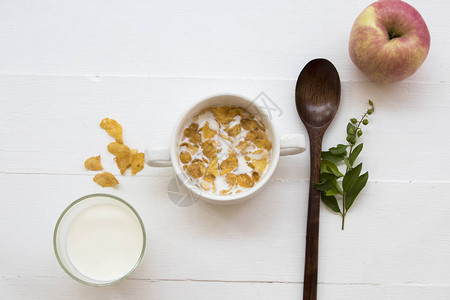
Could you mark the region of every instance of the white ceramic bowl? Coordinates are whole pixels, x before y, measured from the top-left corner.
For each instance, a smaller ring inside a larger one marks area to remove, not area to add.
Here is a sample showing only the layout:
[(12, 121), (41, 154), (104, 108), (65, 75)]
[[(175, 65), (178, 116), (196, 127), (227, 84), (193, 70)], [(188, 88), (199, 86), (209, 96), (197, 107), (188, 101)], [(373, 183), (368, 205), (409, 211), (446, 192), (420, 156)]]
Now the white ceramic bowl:
[[(240, 96), (232, 95), (219, 95), (202, 100), (188, 109), (177, 122), (171, 137), (170, 148), (154, 148), (145, 150), (147, 165), (155, 167), (173, 167), (180, 181), (192, 192), (201, 199), (214, 204), (236, 204), (248, 199), (253, 196), (262, 189), (264, 185), (268, 182), (276, 167), (280, 156), (298, 154), (305, 151), (305, 137), (301, 134), (285, 134), (280, 136), (278, 131), (274, 126), (270, 119), (254, 104), (251, 101)], [(272, 143), (272, 155), (271, 160), (265, 172), (260, 180), (252, 187), (237, 194), (229, 195), (219, 195), (210, 193), (195, 186), (188, 180), (188, 176), (181, 166), (178, 157), (178, 145), (180, 138), (185, 126), (203, 109), (213, 106), (220, 106), (227, 105), (238, 106), (246, 109), (251, 113), (259, 115), (264, 123), (270, 139)]]

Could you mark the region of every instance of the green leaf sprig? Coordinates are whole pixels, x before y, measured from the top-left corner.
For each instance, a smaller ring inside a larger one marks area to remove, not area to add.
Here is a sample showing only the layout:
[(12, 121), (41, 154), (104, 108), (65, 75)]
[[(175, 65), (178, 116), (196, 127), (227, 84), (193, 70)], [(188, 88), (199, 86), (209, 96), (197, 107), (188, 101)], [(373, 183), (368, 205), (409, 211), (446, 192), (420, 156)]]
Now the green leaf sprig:
[[(314, 187), (321, 192), (321, 198), (325, 205), (335, 212), (342, 216), (342, 230), (344, 230), (345, 220), (345, 216), (357, 197), (368, 181), (369, 174), (366, 172), (361, 175), (362, 169), (362, 162), (355, 166), (355, 162), (363, 147), (363, 143), (356, 145), (357, 139), (361, 137), (363, 133), (360, 125), (368, 125), (369, 121), (368, 116), (374, 112), (375, 108), (373, 102), (369, 99), (369, 107), (359, 120), (355, 118), (351, 118), (347, 126), (347, 144), (339, 144), (322, 153), (320, 183), (313, 183)], [(346, 169), (344, 174), (341, 173), (337, 164), (344, 162)], [(341, 206), (337, 201), (340, 200)]]

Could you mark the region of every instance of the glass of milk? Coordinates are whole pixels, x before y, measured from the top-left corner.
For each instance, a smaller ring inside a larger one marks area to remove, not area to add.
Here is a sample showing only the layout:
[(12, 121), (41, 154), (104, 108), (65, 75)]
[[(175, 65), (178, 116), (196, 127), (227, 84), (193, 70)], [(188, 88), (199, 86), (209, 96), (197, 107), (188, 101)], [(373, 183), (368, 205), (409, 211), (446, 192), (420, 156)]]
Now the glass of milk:
[(132, 206), (120, 198), (106, 194), (93, 194), (82, 197), (70, 204), (62, 213), (55, 227), (53, 240), (54, 250), (59, 263), (66, 273), (79, 282), (93, 286), (103, 286), (113, 284), (127, 277), (138, 267), (145, 253), (146, 237), (144, 225), (139, 215)]

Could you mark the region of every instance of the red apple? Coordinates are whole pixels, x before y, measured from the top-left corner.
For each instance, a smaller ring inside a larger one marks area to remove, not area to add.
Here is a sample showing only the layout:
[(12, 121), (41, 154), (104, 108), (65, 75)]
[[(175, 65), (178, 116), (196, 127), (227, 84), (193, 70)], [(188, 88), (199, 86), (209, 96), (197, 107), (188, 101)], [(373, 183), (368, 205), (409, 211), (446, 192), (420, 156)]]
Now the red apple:
[(410, 5), (400, 0), (381, 0), (371, 4), (358, 16), (353, 25), (350, 36), (349, 49), (350, 56), (353, 62), (362, 72), (366, 76), (370, 79), (376, 82), (389, 83), (402, 80), (412, 75), (422, 64), (427, 56), (430, 45), (430, 35), (426, 24), (422, 17), (416, 9)]

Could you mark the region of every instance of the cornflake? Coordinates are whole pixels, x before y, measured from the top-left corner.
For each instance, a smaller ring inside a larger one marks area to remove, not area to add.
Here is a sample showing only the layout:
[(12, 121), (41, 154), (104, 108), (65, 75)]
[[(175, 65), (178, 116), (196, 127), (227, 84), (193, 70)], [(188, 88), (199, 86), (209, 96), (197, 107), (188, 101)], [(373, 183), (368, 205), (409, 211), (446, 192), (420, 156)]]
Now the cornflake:
[(119, 184), (118, 180), (116, 179), (114, 175), (108, 172), (102, 172), (104, 173), (97, 174), (93, 179), (96, 183), (103, 187), (111, 187), (116, 185)]
[(207, 191), (212, 190), (210, 189), (214, 186), (213, 185), (211, 182), (204, 180), (202, 180), (201, 185), (202, 189)]
[(131, 152), (127, 153), (124, 153), (119, 155), (114, 158), (119, 169), (121, 174), (123, 175), (128, 167), (131, 165)]
[(189, 143), (184, 143), (180, 144), (180, 146), (185, 147), (186, 147), (186, 149), (192, 154), (190, 155), (195, 155), (196, 153), (199, 149), (199, 147), (191, 144)]
[(103, 167), (101, 163), (101, 156), (99, 155), (100, 156), (91, 157), (86, 160), (84, 164), (85, 168), (89, 170), (96, 171), (103, 170)]
[(124, 154), (130, 153), (130, 148), (127, 146), (123, 144), (121, 144), (117, 142), (111, 142), (107, 147), (108, 151), (112, 154), (116, 156)]
[(212, 175), (217, 176), (219, 175), (218, 168), (218, 158), (216, 155), (211, 161), (206, 170), (207, 173)]
[(118, 143), (123, 144), (122, 131), (122, 126), (116, 121), (112, 119), (106, 118), (101, 121), (100, 126), (102, 129), (106, 130), (107, 133), (114, 138), (115, 138)]
[(204, 140), (205, 139), (210, 139), (214, 137), (217, 133), (217, 131), (215, 131), (209, 128), (209, 124), (207, 121), (204, 126), (203, 126), (201, 130), (202, 130)]
[(241, 131), (241, 126), (238, 124), (234, 126), (233, 127), (226, 130), (226, 133), (227, 131), (229, 137), (234, 137), (238, 135)]
[(242, 109), (240, 108), (235, 107), (231, 106), (222, 106), (218, 107), (213, 107), (211, 110), (217, 121), (224, 125), (228, 124), (229, 123), (234, 120), (235, 117), (242, 114)]
[(237, 178), (237, 176), (233, 173), (227, 173), (226, 176), (226, 182), (230, 185), (228, 186), (232, 187), (236, 184)]
[[(115, 156), (114, 159), (122, 175), (124, 174), (129, 167), (131, 167), (131, 173), (134, 175), (141, 171), (144, 167), (145, 157), (144, 153), (139, 153), (137, 149), (130, 150), (130, 149), (127, 145), (123, 144), (122, 127), (117, 121), (109, 118), (104, 118), (100, 123), (100, 127), (106, 131), (110, 136), (114, 137), (116, 141), (108, 144), (107, 148), (109, 152)], [(110, 172), (103, 172), (105, 173), (98, 174), (94, 177), (94, 181), (100, 185), (105, 187), (108, 186), (113, 186), (120, 183)], [(98, 171), (103, 169), (100, 160), (100, 156), (88, 158), (85, 163), (85, 167), (90, 170)]]
[(197, 144), (201, 143), (202, 139), (201, 135), (198, 131), (197, 133), (198, 125), (199, 124), (193, 123), (190, 127), (186, 128), (183, 133), (185, 137), (189, 138), (189, 141), (195, 144)]
[(264, 157), (264, 159), (254, 159), (252, 160), (252, 164), (257, 171), (261, 173), (263, 173), (267, 165), (267, 161)]
[(180, 161), (184, 164), (185, 164), (189, 163), (192, 159), (192, 157), (190, 153), (184, 151), (180, 153)]
[(249, 118), (244, 118), (243, 120), (242, 118), (241, 124), (242, 128), (249, 131), (258, 127), (258, 124), (256, 120), (248, 119)]
[(260, 176), (258, 172), (252, 172), (252, 178), (254, 182), (258, 182), (260, 178)]
[(132, 175), (134, 175), (141, 171), (144, 167), (145, 157), (144, 153), (136, 153), (132, 156), (131, 161), (131, 171)]
[(238, 159), (235, 155), (231, 153), (228, 158), (223, 161), (222, 162), (220, 165), (220, 175), (223, 175), (234, 170), (238, 165)]
[(241, 187), (248, 188), (252, 187), (254, 184), (254, 183), (251, 177), (247, 174), (241, 174), (237, 175), (237, 182)]
[(271, 150), (272, 146), (271, 142), (267, 139), (257, 139), (252, 142), (259, 148), (263, 148), (269, 151)]
[(194, 162), (189, 165), (188, 166), (186, 170), (188, 174), (194, 178), (198, 178), (204, 175), (204, 163), (201, 161), (197, 161), (195, 162)]
[(211, 174), (213, 173), (208, 173), (208, 174), (204, 176), (204, 180), (205, 180), (209, 182), (213, 183), (215, 179), (215, 175)]
[(216, 152), (216, 148), (213, 141), (209, 140), (206, 140), (208, 141), (203, 142), (201, 146), (203, 154), (209, 159), (213, 158), (215, 156)]

